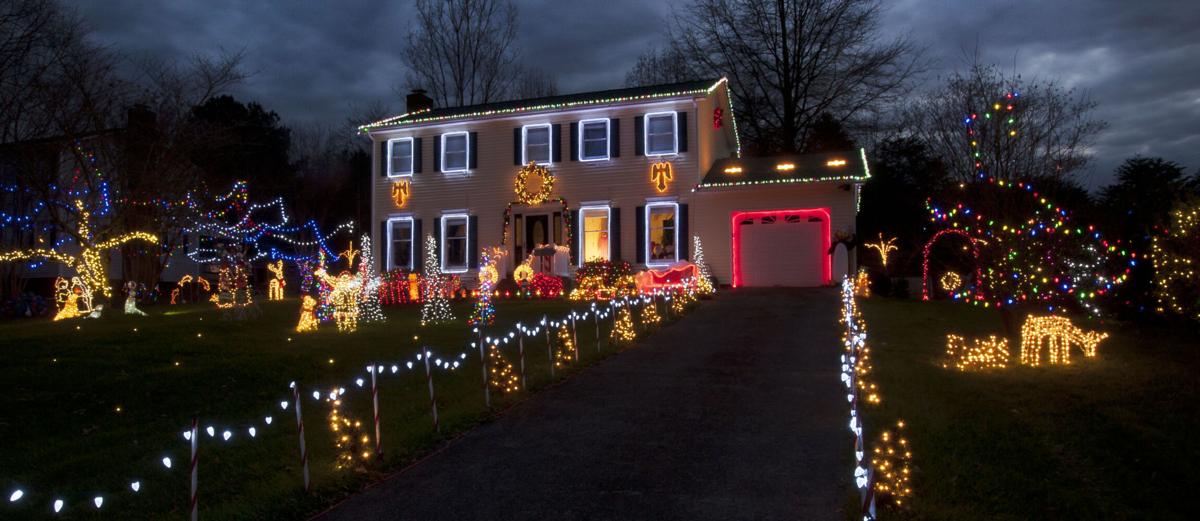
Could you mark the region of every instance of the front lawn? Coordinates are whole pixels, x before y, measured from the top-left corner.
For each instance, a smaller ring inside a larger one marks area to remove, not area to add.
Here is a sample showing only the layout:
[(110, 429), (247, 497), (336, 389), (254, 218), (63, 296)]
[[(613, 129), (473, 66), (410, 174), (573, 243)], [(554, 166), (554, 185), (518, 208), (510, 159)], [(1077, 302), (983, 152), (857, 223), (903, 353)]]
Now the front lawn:
[[(226, 322), (210, 305), (150, 307), (150, 317), (129, 317), (111, 310), (103, 319), (59, 322), (18, 320), (0, 324), (2, 343), (0, 413), (0, 518), (22, 519), (51, 517), (53, 500), (62, 498), (66, 506), (56, 518), (185, 518), (188, 506), (188, 442), (181, 436), (195, 414), (201, 419), (199, 471), (201, 517), (212, 519), (293, 519), (318, 510), (367, 482), (404, 465), (442, 441), (490, 416), (483, 402), (478, 352), (471, 351), (461, 369), (434, 371), (442, 434), (434, 433), (423, 367), (410, 370), (402, 363), (418, 351), (412, 335), (445, 359), (469, 349), (468, 301), (454, 304), (458, 320), (452, 325), (420, 328), (417, 307), (388, 308), (386, 325), (363, 325), (356, 334), (339, 334), (330, 322), (314, 334), (294, 334), (299, 304), (293, 300), (262, 303), (263, 317), (245, 322)], [(333, 470), (335, 449), (328, 422), (329, 404), (312, 398), (311, 391), (347, 387), (343, 413), (362, 421), (365, 433), (373, 434), (369, 387), (360, 390), (353, 383), (371, 361), (389, 365), (379, 383), (384, 459), (357, 469)], [(517, 320), (531, 325), (544, 315), (560, 319), (572, 306), (583, 312), (584, 304), (559, 301), (500, 301), (494, 331), (508, 331)], [(281, 411), (280, 400), (291, 400), (290, 380), (300, 384), (313, 484), (312, 492), (303, 494), (293, 407)], [(551, 383), (544, 334), (525, 343), (528, 384), (533, 390)], [(580, 322), (578, 336), (583, 366), (616, 351), (606, 344), (598, 355), (593, 321)], [(525, 389), (508, 397), (492, 393), (494, 410), (527, 396)], [(505, 356), (517, 368), (516, 341), (505, 346)], [(12, 504), (9, 495), (19, 487), (26, 495)], [(217, 429), (215, 439), (202, 432), (209, 424)], [(100, 510), (91, 503), (97, 495), (105, 497)], [(226, 428), (234, 434), (230, 442), (220, 440)], [(389, 367), (392, 361), (402, 362), (394, 377)], [(172, 469), (163, 467), (162, 457), (173, 459)], [(140, 481), (139, 492), (131, 492), (130, 482)], [(248, 436), (249, 426), (255, 426), (257, 437)]]
[[(1005, 334), (998, 312), (950, 302), (900, 301), (877, 299), (858, 299), (867, 324), (882, 405), (864, 408), (869, 444), (883, 423), (904, 418), (913, 454), (915, 496), (907, 513), (880, 512), (882, 518), (961, 519), (1144, 519), (1183, 518), (1190, 509), (1190, 494), (1200, 482), (1193, 467), (1200, 459), (1196, 443), (1187, 441), (1200, 429), (1197, 401), (1200, 396), (1200, 347), (1194, 333), (1142, 327), (1122, 323), (1073, 320), (1084, 329), (1108, 331), (1112, 336), (1100, 344), (1097, 358), (1085, 359), (1075, 350), (1070, 366), (1011, 367), (987, 372), (961, 372), (940, 367), (947, 332), (970, 337)], [(1019, 355), (1020, 336), (1008, 338), (1014, 361)]]

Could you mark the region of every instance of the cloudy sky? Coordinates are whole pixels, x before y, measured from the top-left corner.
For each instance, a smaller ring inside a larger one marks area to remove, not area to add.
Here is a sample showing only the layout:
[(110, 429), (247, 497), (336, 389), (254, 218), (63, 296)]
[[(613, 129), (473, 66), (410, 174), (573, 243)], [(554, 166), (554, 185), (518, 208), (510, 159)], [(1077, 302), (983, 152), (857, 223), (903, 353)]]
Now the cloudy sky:
[[(1189, 0), (1027, 0), (1015, 1), (897, 0), (887, 2), (884, 25), (886, 35), (908, 35), (925, 47), (934, 67), (920, 82), (930, 84), (964, 64), (964, 55), (979, 46), (985, 61), (1000, 64), (1029, 78), (1053, 79), (1087, 94), (1099, 104), (1096, 115), (1110, 124), (1094, 148), (1095, 162), (1080, 180), (1093, 187), (1107, 183), (1116, 164), (1134, 154), (1165, 157), (1196, 171), (1200, 162), (1200, 2)], [(97, 40), (132, 56), (185, 57), (192, 54), (244, 49), (251, 77), (236, 91), (239, 98), (259, 101), (291, 123), (344, 120), (352, 105), (380, 99), (402, 109), (392, 87), (403, 83), (407, 72), (399, 54), (409, 27), (410, 1), (321, 0), (148, 2), (136, 0), (80, 1), (79, 5)], [(569, 2), (550, 0), (516, 0), (522, 22), (518, 41), (528, 61), (555, 76), (561, 93), (618, 87), (640, 51), (663, 43), (671, 4), (636, 0)]]

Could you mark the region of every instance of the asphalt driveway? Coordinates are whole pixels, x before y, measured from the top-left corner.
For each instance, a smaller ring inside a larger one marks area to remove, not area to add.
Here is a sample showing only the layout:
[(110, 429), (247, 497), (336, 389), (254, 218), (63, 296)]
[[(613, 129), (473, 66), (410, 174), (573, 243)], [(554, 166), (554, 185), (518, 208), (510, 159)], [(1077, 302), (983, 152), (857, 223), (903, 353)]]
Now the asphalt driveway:
[(849, 448), (836, 361), (840, 349), (837, 295), (829, 289), (789, 290), (726, 291), (682, 320), (641, 341), (639, 345), (527, 400), (491, 423), (475, 428), (444, 450), (317, 517), (320, 521), (376, 519), (437, 520), (580, 519), (730, 520), (737, 519), (844, 519)]

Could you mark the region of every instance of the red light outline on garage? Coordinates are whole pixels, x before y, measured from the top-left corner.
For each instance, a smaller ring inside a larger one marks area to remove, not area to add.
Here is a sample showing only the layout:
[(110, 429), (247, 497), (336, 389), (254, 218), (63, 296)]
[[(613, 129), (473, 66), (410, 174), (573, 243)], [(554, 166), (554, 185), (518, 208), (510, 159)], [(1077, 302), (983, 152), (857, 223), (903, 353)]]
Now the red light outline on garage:
[(829, 208), (814, 208), (812, 209), (800, 209), (732, 212), (731, 217), (732, 249), (733, 279), (732, 284), (733, 288), (740, 287), (742, 281), (741, 260), (739, 255), (741, 235), (739, 222), (745, 219), (750, 219), (768, 216), (775, 216), (779, 218), (795, 215), (807, 218), (815, 216), (824, 218), (825, 226), (822, 231), (822, 248), (821, 252), (824, 257), (823, 268), (823, 284), (830, 284), (832, 276), (832, 256), (827, 253), (831, 245), (831, 216)]

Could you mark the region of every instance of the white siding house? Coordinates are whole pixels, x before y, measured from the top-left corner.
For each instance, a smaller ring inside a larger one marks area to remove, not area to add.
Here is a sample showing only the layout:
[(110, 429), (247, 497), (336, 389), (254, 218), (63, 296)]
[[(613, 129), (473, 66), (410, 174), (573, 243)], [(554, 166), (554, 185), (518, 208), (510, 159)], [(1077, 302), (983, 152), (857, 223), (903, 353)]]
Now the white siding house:
[[(742, 158), (726, 79), (574, 94), (459, 108), (431, 108), (420, 92), (409, 96), (409, 113), (362, 126), (373, 142), (372, 228), (380, 269), (421, 268), (421, 237), (430, 233), (439, 238), (439, 259), (446, 270), (473, 279), (480, 247), (503, 246), (508, 255), (505, 266), (508, 272), (535, 247), (549, 242), (570, 249), (572, 266), (595, 257), (626, 260), (639, 268), (664, 266), (693, 257), (691, 236), (701, 236), (707, 261), (721, 285), (825, 285), (844, 267), (832, 268), (827, 250), (832, 232), (854, 232), (857, 186), (869, 176), (862, 151), (799, 157)], [(555, 178), (550, 201), (531, 206), (517, 202), (514, 187), (519, 169), (530, 161), (546, 167)]]

